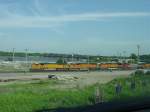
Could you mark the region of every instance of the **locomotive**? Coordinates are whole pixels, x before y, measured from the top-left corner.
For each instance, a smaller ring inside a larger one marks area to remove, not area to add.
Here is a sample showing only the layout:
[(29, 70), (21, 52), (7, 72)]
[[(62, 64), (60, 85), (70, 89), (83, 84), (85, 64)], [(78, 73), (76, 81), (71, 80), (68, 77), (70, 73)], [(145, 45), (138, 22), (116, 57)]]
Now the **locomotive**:
[(131, 70), (140, 68), (141, 69), (150, 69), (150, 64), (135, 64), (119, 63), (74, 63), (64, 64), (48, 63), (33, 63), (31, 66), (31, 67), (30, 71), (34, 72), (39, 71), (39, 72), (46, 71), (81, 71), (96, 70)]

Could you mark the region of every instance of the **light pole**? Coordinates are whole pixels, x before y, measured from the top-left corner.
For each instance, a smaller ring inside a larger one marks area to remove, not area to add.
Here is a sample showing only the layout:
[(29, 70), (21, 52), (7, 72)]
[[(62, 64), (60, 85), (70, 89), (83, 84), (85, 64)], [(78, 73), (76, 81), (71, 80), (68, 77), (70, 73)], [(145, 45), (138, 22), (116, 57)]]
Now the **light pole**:
[(13, 51), (12, 60), (14, 63), (15, 55), (15, 48), (13, 48)]
[(74, 54), (72, 54), (72, 64), (73, 62), (74, 58), (73, 60), (74, 56), (73, 58)]
[(28, 61), (28, 52), (27, 54), (28, 50), (29, 49), (25, 49), (25, 60), (27, 65)]
[(89, 61), (89, 54), (88, 57), (88, 73), (89, 71), (89, 65), (90, 61), (89, 63), (90, 59)]
[(140, 45), (137, 45), (138, 55), (138, 64), (140, 61)]
[(123, 51), (124, 57), (124, 61), (126, 64), (126, 51)]

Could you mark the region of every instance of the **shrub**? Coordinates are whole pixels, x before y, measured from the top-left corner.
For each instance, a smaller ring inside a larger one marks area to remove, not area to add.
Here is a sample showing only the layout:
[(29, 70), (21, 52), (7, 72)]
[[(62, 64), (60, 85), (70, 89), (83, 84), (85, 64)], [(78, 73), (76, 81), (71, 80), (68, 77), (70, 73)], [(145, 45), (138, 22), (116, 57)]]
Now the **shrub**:
[(136, 76), (140, 76), (145, 75), (143, 70), (138, 70), (136, 71), (135, 71), (134, 75)]
[(67, 63), (64, 59), (60, 58), (59, 58), (56, 63), (59, 64), (66, 64)]
[(150, 75), (150, 71), (148, 71), (144, 74), (146, 75)]

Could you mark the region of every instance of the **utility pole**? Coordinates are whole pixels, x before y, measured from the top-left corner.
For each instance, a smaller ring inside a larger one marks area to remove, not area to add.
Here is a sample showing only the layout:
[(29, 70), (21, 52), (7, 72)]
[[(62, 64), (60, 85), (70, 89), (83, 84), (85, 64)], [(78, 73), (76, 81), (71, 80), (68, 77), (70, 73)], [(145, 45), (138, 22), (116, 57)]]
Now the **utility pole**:
[(138, 55), (138, 64), (140, 61), (140, 45), (137, 45)]
[(88, 73), (89, 71), (89, 65), (90, 61), (89, 63), (90, 59), (89, 61), (89, 54), (88, 57)]
[(64, 55), (63, 57), (63, 65), (64, 63)]
[(88, 65), (89, 63), (89, 55), (88, 57)]
[(14, 63), (15, 55), (15, 48), (13, 48), (13, 51), (12, 60)]
[(126, 62), (126, 51), (123, 51), (124, 59), (125, 64)]
[(122, 58), (122, 54), (119, 52), (119, 60), (121, 63)]
[(28, 62), (28, 49), (25, 49), (25, 59), (27, 65)]
[(72, 64), (74, 59), (74, 54), (72, 54)]

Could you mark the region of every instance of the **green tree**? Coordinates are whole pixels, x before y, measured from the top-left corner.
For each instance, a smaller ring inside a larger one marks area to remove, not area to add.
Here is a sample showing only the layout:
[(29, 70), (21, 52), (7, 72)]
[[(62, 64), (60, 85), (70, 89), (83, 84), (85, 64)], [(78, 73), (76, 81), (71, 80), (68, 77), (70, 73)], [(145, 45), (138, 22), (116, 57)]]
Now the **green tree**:
[(59, 64), (67, 64), (67, 63), (64, 59), (60, 58), (59, 58), (56, 63)]
[(137, 63), (138, 59), (137, 55), (133, 53), (130, 55), (131, 60), (132, 59), (134, 60), (129, 62), (130, 63)]
[(132, 53), (130, 56), (130, 58), (135, 59), (133, 60), (137, 60), (137, 58), (138, 58), (136, 54)]

